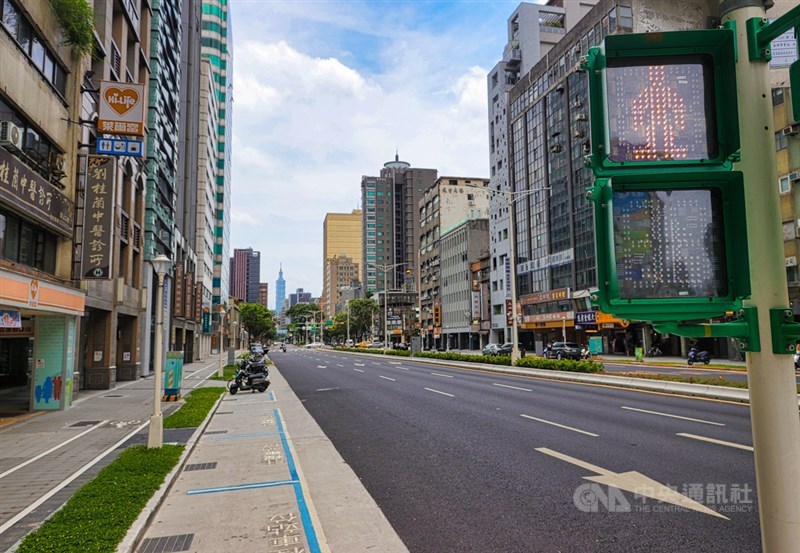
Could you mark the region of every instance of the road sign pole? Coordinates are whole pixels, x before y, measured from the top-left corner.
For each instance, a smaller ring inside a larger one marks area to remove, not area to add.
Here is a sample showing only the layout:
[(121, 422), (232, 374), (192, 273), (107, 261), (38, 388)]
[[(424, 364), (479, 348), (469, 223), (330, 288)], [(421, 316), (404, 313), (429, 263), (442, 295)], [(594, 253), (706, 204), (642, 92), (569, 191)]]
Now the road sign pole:
[(723, 13), (723, 20), (735, 21), (738, 47), (737, 74), (742, 161), (735, 168), (743, 172), (748, 223), (747, 227), (751, 274), (752, 295), (746, 305), (757, 308), (758, 327), (761, 338), (761, 351), (747, 353), (747, 367), (759, 510), (763, 552), (795, 551), (800, 539), (800, 419), (798, 415), (795, 374), (791, 355), (774, 353), (769, 339), (777, 330), (771, 326), (770, 309), (785, 309), (789, 305), (785, 270), (779, 196), (768, 63), (762, 60), (749, 61), (746, 20), (766, 17), (764, 7), (750, 5)]

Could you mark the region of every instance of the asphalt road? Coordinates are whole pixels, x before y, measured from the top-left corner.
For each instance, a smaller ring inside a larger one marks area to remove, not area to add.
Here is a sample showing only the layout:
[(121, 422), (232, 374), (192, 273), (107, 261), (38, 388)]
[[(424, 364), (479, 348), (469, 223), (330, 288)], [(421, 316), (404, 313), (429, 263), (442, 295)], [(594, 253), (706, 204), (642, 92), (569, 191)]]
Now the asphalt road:
[[(290, 348), (287, 353), (273, 352), (269, 356), (331, 441), (354, 470), (412, 552), (653, 551), (760, 551), (754, 469), (748, 407), (720, 402), (438, 367), (398, 358), (368, 357), (328, 351)], [(699, 501), (692, 507), (712, 509), (704, 513), (618, 489), (639, 487), (651, 495), (667, 485)], [(728, 443), (707, 442), (698, 438), (708, 438)]]

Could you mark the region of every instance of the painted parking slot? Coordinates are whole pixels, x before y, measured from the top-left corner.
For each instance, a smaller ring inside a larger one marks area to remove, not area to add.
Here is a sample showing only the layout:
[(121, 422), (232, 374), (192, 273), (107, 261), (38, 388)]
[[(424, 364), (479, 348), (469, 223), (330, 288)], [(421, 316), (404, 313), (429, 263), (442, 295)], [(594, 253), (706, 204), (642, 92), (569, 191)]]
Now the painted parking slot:
[(676, 433), (677, 436), (679, 436), (710, 443), (739, 449), (752, 452), (754, 451), (754, 448), (751, 446), (744, 445), (726, 441), (716, 439), (692, 434), (686, 433)]
[(535, 417), (524, 414), (520, 414), (520, 416), (525, 418), (546, 424), (565, 429), (586, 435), (594, 437), (599, 437), (598, 434), (593, 433), (558, 423)]
[(621, 409), (656, 415), (661, 416), (678, 419), (701, 423), (706, 424), (718, 426), (725, 426), (725, 424), (716, 422), (682, 416), (659, 412), (647, 410), (624, 406), (621, 406)]

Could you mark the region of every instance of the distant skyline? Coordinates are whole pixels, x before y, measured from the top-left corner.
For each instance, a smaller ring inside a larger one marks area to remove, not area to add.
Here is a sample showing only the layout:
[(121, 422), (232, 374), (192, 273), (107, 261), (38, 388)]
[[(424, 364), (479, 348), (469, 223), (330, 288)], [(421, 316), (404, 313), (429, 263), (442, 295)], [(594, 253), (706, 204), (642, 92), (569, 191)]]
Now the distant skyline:
[(438, 169), (438, 174), (489, 178), (486, 75), (501, 58), (506, 39), (506, 21), (520, 1), (473, 2), (283, 1), (259, 2), (231, 0), (234, 39), (233, 130), (232, 248), (251, 247), (262, 252), (261, 273), (273, 282), (282, 262), (288, 290), (303, 288), (316, 297), (322, 293), (322, 231), (325, 212), (349, 212), (360, 207), (360, 177), (374, 174), (399, 151), (400, 158), (417, 167)]

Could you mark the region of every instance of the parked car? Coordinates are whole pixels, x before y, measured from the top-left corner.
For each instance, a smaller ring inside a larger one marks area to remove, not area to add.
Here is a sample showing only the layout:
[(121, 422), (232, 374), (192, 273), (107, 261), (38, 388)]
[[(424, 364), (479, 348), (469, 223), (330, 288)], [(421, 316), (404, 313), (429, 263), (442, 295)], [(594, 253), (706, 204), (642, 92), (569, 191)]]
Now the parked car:
[(497, 348), (495, 355), (511, 355), (513, 348), (513, 343), (509, 342), (503, 344)]
[(355, 342), (351, 339), (347, 339), (345, 343), (345, 347), (351, 348), (354, 347)]
[(383, 348), (383, 343), (379, 341), (375, 341), (377, 342), (372, 342), (365, 346), (369, 349), (378, 349)]
[(554, 342), (548, 352), (546, 352), (548, 358), (562, 359), (565, 358), (577, 360), (581, 360), (581, 347), (577, 343), (571, 342)]
[(409, 344), (407, 343), (397, 343), (393, 344), (393, 349), (398, 350), (406, 351), (409, 350)]
[(305, 348), (314, 349), (320, 348), (324, 346), (323, 345), (321, 342), (313, 342), (305, 345)]
[(500, 344), (492, 343), (490, 343), (485, 346), (482, 351), (483, 355), (493, 356), (496, 355), (498, 350), (501, 346)]

